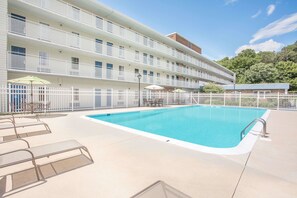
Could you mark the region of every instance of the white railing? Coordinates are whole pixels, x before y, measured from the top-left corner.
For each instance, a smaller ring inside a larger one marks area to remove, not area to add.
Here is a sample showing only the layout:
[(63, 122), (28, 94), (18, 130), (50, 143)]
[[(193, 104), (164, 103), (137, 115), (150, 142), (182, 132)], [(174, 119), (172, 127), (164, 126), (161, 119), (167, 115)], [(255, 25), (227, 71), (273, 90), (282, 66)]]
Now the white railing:
[(103, 31), (115, 35), (119, 37), (142, 45), (156, 50), (165, 54), (183, 61), (205, 69), (210, 70), (226, 77), (233, 79), (233, 75), (228, 73), (202, 61), (187, 54), (179, 52), (172, 48), (159, 42), (155, 41), (151, 38), (140, 34), (115, 23), (111, 21), (98, 16), (88, 11), (79, 8), (73, 5), (63, 1), (59, 0), (19, 0), (35, 6), (40, 8), (62, 16), (67, 18), (78, 22), (91, 27), (99, 30), (97, 31)]
[[(33, 87), (33, 98), (31, 98), (31, 94), (30, 86), (26, 85), (15, 85), (9, 84), (5, 86), (0, 86), (0, 107), (1, 113), (29, 111), (32, 110), (27, 106), (33, 101), (35, 111), (39, 112), (54, 111), (64, 111), (87, 110), (107, 108), (115, 108), (138, 107), (139, 95), (138, 91), (126, 89), (118, 89), (106, 88), (90, 89), (73, 87), (67, 88), (46, 86), (42, 85)], [(255, 94), (226, 93), (222, 94), (182, 93), (178, 93), (155, 91), (141, 90), (140, 95), (140, 102), (142, 107), (144, 105), (144, 99), (151, 98), (163, 98), (163, 105), (207, 105), (230, 106), (241, 107), (264, 108), (280, 110), (297, 110), (297, 95), (274, 94), (266, 95), (265, 98), (263, 96)]]
[(97, 55), (119, 59), (122, 61), (126, 61), (144, 65), (153, 67), (167, 71), (175, 72), (181, 74), (185, 74), (197, 78), (197, 77), (205, 80), (209, 80), (225, 84), (230, 84), (230, 81), (219, 78), (206, 73), (199, 72), (195, 69), (188, 69), (184, 67), (178, 66), (171, 62), (170, 63), (163, 60), (156, 60), (156, 57), (151, 57), (148, 53), (145, 57), (144, 54), (138, 51), (138, 55), (136, 58), (135, 50), (127, 49), (121, 46), (103, 44), (101, 40), (92, 39), (87, 37), (84, 37), (47, 26), (41, 23), (36, 23), (28, 21), (24, 22), (24, 21), (11, 16), (8, 16), (8, 22), (9, 26), (8, 31), (11, 33), (27, 37), (32, 39), (44, 41), (49, 43), (81, 50), (93, 53)]
[[(135, 72), (120, 71), (116, 69), (108, 69), (102, 66), (100, 67), (96, 67), (95, 63), (92, 65), (80, 62), (77, 64), (70, 61), (48, 58), (25, 54), (21, 54), (12, 52), (8, 52), (7, 57), (7, 69), (17, 71), (48, 74), (69, 76), (74, 77), (81, 77), (97, 79), (118, 81), (131, 82), (138, 82), (137, 74), (133, 73)], [(173, 80), (171, 79), (156, 76), (156, 72), (154, 72), (154, 76), (146, 75), (142, 75), (141, 83), (152, 84), (156, 84), (164, 86), (169, 86), (189, 88), (199, 88), (198, 82), (192, 81)]]

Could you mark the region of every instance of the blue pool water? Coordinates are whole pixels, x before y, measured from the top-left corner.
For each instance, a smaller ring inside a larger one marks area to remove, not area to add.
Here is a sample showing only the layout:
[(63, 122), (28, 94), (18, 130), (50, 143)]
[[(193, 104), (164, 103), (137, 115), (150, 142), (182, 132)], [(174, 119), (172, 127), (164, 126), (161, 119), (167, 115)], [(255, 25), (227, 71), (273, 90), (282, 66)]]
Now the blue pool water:
[(262, 116), (267, 111), (264, 109), (238, 108), (230, 107), (220, 107), (198, 106), (193, 106), (189, 107), (184, 107), (132, 112), (110, 114), (92, 115), (87, 117), (127, 127), (154, 134), (205, 146), (219, 148), (228, 148), (233, 147), (239, 144), (241, 140), (240, 135), (241, 131), (253, 120)]

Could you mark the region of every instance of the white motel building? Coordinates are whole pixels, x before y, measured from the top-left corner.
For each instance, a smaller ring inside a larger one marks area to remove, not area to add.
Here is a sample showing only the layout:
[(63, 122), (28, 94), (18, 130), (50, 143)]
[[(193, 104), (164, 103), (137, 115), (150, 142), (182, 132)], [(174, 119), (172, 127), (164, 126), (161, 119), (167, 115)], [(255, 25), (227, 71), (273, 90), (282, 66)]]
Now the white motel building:
[(220, 84), (232, 84), (235, 78), (235, 74), (222, 66), (208, 59), (192, 48), (192, 43), (180, 36), (182, 42), (167, 35), (163, 35), (131, 18), (120, 13), (94, 0), (0, 0), (0, 7), (0, 85), (7, 85), (7, 80), (29, 75), (33, 75), (51, 82), (51, 86), (58, 87), (73, 87), (77, 91), (86, 88), (109, 91), (114, 90), (138, 90), (138, 74), (141, 74), (140, 83), (142, 89), (146, 86), (152, 84), (163, 86), (168, 90), (179, 88), (190, 91), (195, 91), (203, 84), (209, 82)]

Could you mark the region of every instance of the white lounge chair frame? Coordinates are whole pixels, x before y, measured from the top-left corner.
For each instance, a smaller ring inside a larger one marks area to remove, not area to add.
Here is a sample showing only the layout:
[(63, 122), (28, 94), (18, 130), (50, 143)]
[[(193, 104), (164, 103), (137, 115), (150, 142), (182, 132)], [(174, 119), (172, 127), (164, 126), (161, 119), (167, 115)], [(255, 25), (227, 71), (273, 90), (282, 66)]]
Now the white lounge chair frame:
[[(26, 143), (26, 148), (22, 149), (13, 150), (8, 152), (2, 153), (0, 153), (0, 168), (2, 168), (27, 162), (32, 161), (38, 181), (43, 180), (44, 180), (44, 178), (40, 170), (39, 165), (37, 165), (36, 160), (39, 159), (46, 157), (50, 157), (50, 156), (59, 154), (75, 150), (78, 150), (83, 154), (82, 150), (84, 150), (88, 155), (92, 163), (94, 162), (87, 148), (75, 140), (71, 140), (53, 143), (34, 147), (30, 147), (29, 142), (23, 139), (17, 139), (9, 141), (1, 142), (0, 143), (1, 144), (3, 144), (16, 141), (22, 141)], [(15, 157), (19, 156), (21, 158), (19, 159), (11, 159), (14, 158), (8, 155), (15, 155)], [(27, 156), (21, 156), (21, 152), (29, 153), (29, 155)], [(39, 175), (40, 172), (40, 177)]]
[[(21, 128), (33, 126), (38, 126), (43, 125), (48, 132), (51, 133), (51, 131), (49, 127), (46, 123), (41, 121), (37, 115), (36, 116), (36, 121), (34, 122), (30, 122), (16, 123), (15, 117), (12, 113), (11, 116), (12, 117), (0, 117), (0, 125), (0, 130), (13, 129), (14, 129), (14, 132), (17, 138), (21, 138), (17, 131), (17, 128)], [(9, 123), (5, 126), (1, 126), (2, 123)]]

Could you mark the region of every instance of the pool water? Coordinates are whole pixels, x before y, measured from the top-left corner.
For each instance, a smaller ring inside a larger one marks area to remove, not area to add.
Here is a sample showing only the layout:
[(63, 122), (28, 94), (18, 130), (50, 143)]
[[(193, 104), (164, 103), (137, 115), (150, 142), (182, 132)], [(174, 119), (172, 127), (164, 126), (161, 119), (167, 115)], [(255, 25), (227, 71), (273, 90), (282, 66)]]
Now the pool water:
[(221, 148), (229, 148), (237, 146), (240, 143), (241, 139), (240, 133), (251, 121), (262, 116), (267, 111), (264, 109), (242, 108), (228, 107), (195, 106), (188, 107), (170, 108), (163, 109), (143, 111), (109, 114), (91, 115), (87, 117), (127, 127), (138, 130), (141, 132), (145, 132), (192, 143), (210, 147)]

